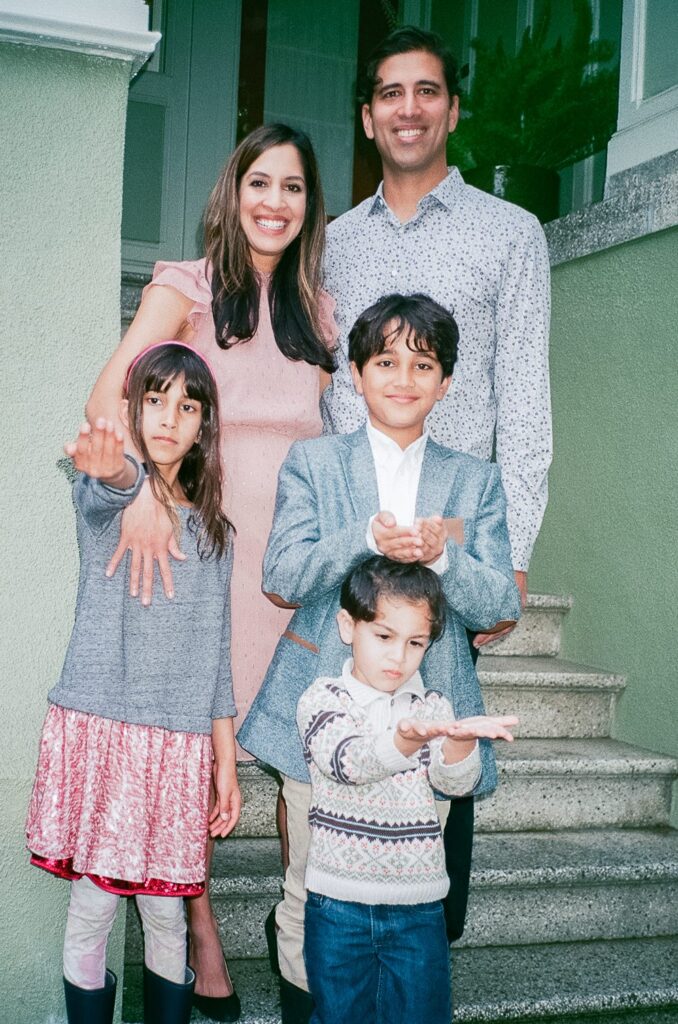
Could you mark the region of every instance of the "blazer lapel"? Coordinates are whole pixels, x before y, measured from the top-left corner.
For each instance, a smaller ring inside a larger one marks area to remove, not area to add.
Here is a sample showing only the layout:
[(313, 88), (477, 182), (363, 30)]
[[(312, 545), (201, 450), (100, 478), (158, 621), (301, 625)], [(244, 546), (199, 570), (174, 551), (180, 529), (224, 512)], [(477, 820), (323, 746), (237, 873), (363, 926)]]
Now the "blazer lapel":
[(371, 449), (365, 428), (364, 427), (349, 435), (345, 435), (344, 444), (339, 451), (347, 487), (357, 520), (369, 518), (379, 511), (379, 498), (375, 467)]
[(456, 473), (453, 461), (442, 457), (438, 445), (429, 438), (425, 449), (416, 501), (416, 516), (425, 517), (436, 514), (443, 515), (450, 493), (453, 479)]

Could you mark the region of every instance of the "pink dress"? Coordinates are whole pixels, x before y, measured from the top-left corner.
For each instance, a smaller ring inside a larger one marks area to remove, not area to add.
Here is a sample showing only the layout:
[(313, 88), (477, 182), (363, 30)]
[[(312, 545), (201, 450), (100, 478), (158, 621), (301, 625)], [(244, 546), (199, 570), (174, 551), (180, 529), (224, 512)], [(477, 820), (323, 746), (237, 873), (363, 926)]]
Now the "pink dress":
[[(231, 590), (232, 610), (232, 659), (234, 694), (238, 712), (236, 729), (248, 711), (262, 683), (279, 638), (286, 628), (292, 612), (274, 607), (261, 593), (262, 561), (272, 522), (278, 471), (293, 441), (320, 435), (322, 426), (319, 410), (319, 370), (315, 366), (287, 359), (278, 349), (272, 330), (266, 291), (263, 287), (258, 331), (251, 340), (223, 351), (217, 344), (211, 308), (212, 294), (203, 261), (156, 264), (151, 284), (173, 287), (194, 302), (187, 319), (194, 335), (184, 337), (206, 356), (217, 378), (220, 399), (221, 447), (225, 472), (224, 509), (237, 529)], [(321, 316), (327, 345), (333, 345), (339, 334), (333, 317), (334, 301), (324, 293), (321, 302)], [(251, 755), (239, 748), (239, 758), (249, 760)]]

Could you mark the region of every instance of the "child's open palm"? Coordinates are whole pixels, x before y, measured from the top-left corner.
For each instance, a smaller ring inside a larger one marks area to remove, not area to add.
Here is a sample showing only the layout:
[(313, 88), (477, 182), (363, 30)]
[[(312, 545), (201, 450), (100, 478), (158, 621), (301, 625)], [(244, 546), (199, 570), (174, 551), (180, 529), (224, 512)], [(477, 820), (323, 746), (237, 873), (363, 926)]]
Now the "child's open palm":
[(509, 727), (517, 725), (519, 720), (516, 716), (476, 716), (463, 719), (448, 721), (424, 721), (413, 719), (403, 719), (398, 723), (397, 730), (400, 736), (406, 740), (423, 744), (437, 737), (448, 737), (454, 740), (467, 741), (481, 738), (513, 740)]
[(76, 469), (113, 486), (124, 486), (124, 479), (127, 475), (129, 464), (124, 455), (124, 442), (122, 433), (112, 422), (99, 417), (92, 428), (87, 421), (81, 425), (76, 441), (65, 445), (64, 450), (72, 460)]

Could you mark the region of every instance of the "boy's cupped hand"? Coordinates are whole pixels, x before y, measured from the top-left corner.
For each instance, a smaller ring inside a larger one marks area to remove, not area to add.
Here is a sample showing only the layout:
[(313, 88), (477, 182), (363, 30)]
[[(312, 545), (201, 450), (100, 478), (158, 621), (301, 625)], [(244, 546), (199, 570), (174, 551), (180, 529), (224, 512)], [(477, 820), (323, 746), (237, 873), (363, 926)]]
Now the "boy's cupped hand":
[(376, 545), (382, 555), (396, 561), (406, 563), (421, 562), (425, 564), (436, 561), (441, 555), (445, 547), (446, 535), (442, 516), (433, 516), (426, 518), (418, 518), (412, 526), (399, 526), (393, 513), (383, 510), (376, 515), (372, 522), (372, 531)]
[(420, 529), (415, 526), (399, 526), (394, 515), (387, 511), (380, 511), (374, 518), (372, 522), (372, 532), (379, 552), (386, 557), (398, 562), (409, 563), (420, 561), (423, 554), (423, 543)]

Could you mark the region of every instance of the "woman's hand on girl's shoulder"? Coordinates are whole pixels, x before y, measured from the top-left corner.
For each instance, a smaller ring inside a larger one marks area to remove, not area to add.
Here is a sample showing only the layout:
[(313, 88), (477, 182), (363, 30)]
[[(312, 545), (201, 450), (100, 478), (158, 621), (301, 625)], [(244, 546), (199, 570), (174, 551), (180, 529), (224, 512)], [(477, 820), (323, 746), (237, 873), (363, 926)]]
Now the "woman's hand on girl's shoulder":
[(209, 831), (212, 838), (225, 837), (235, 828), (240, 816), (242, 800), (234, 763), (229, 759), (225, 762), (214, 762), (213, 775), (215, 791), (215, 802), (209, 817)]
[(87, 422), (82, 423), (76, 441), (66, 444), (63, 449), (71, 459), (77, 470), (108, 485), (122, 490), (132, 486), (136, 479), (136, 472), (132, 463), (125, 458), (123, 433), (109, 420), (98, 418), (93, 427)]
[(168, 555), (182, 562), (186, 557), (179, 548), (170, 519), (163, 505), (153, 494), (149, 482), (145, 481), (138, 496), (122, 515), (120, 541), (106, 569), (106, 577), (112, 577), (129, 549), (132, 554), (130, 565), (130, 593), (134, 598), (138, 596), (141, 581), (141, 603), (147, 606), (151, 604), (156, 561), (166, 597), (170, 599), (174, 597), (173, 579)]

